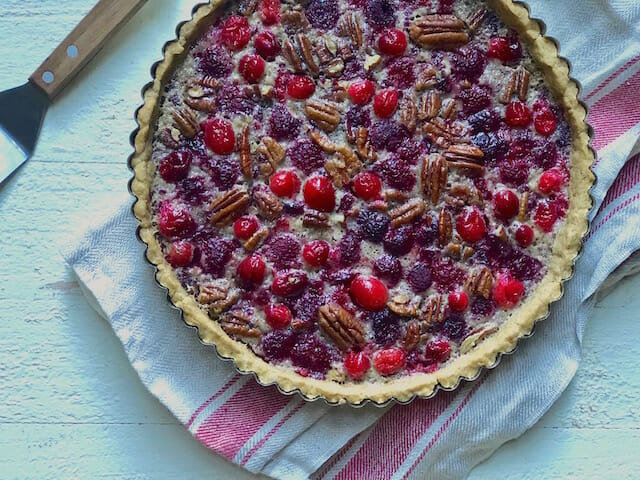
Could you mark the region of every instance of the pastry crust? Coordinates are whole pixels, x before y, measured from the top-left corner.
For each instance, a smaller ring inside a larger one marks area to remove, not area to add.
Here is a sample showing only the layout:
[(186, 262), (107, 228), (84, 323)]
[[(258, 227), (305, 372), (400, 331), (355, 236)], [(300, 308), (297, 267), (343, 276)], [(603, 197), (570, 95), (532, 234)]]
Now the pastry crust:
[(578, 100), (579, 86), (571, 77), (568, 62), (559, 57), (556, 44), (542, 34), (540, 23), (530, 18), (526, 7), (510, 0), (488, 0), (489, 4), (506, 25), (516, 30), (545, 76), (546, 83), (563, 105), (566, 118), (572, 130), (572, 146), (570, 168), (570, 204), (563, 227), (557, 232), (547, 273), (524, 303), (510, 313), (509, 317), (496, 332), (481, 343), (434, 373), (417, 373), (384, 383), (346, 384), (303, 377), (288, 368), (268, 363), (256, 355), (244, 344), (231, 338), (200, 309), (194, 297), (188, 294), (163, 256), (153, 225), (149, 199), (155, 168), (151, 160), (153, 129), (164, 85), (183, 57), (187, 46), (198, 37), (199, 32), (216, 18), (224, 2), (214, 0), (195, 9), (192, 20), (182, 25), (178, 31), (178, 39), (165, 46), (163, 60), (155, 66), (153, 80), (143, 92), (144, 103), (137, 113), (139, 128), (132, 139), (136, 149), (129, 162), (135, 174), (129, 189), (137, 197), (132, 210), (139, 222), (138, 236), (147, 245), (146, 258), (157, 267), (156, 280), (167, 289), (171, 302), (182, 311), (184, 322), (198, 329), (198, 335), (205, 344), (214, 344), (220, 357), (233, 360), (241, 372), (254, 374), (259, 382), (265, 385), (276, 384), (283, 393), (299, 392), (308, 401), (323, 397), (328, 403), (360, 405), (367, 401), (383, 404), (393, 400), (405, 403), (416, 397), (429, 397), (436, 393), (438, 388), (453, 389), (464, 379), (475, 379), (482, 369), (496, 366), (501, 355), (513, 351), (519, 339), (530, 334), (536, 322), (548, 316), (549, 304), (562, 297), (563, 281), (571, 277), (575, 259), (581, 248), (582, 239), (588, 229), (588, 214), (592, 206), (590, 190), (596, 179), (590, 169), (595, 156), (589, 145), (590, 137), (585, 108)]

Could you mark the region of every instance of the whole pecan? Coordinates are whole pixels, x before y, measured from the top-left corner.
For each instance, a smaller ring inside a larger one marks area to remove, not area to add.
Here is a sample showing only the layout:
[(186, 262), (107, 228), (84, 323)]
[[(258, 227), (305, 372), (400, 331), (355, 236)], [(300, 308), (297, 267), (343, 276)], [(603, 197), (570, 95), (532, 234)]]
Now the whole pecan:
[(412, 222), (422, 216), (426, 208), (424, 201), (418, 198), (415, 198), (389, 211), (389, 216), (391, 219), (391, 226), (394, 228), (411, 223)]
[(459, 144), (457, 145), (451, 145), (444, 154), (445, 160), (452, 162), (461, 161), (466, 162), (470, 161), (472, 162), (481, 163), (484, 159), (484, 154), (482, 150), (475, 146), (470, 144)]
[(431, 14), (415, 20), (409, 27), (409, 37), (416, 43), (424, 47), (438, 48), (443, 49), (459, 47), (469, 41), (469, 36), (464, 30), (465, 25), (463, 21), (458, 18), (454, 15), (438, 14)]
[(205, 97), (193, 98), (188, 97), (184, 99), (184, 102), (190, 107), (195, 110), (201, 111), (203, 112), (212, 113), (216, 111), (216, 104), (214, 99), (210, 97), (206, 96)]
[(222, 193), (216, 198), (212, 202), (210, 206), (210, 211), (212, 215), (210, 221), (211, 224), (219, 228), (226, 226), (232, 223), (236, 218), (242, 214), (249, 204), (250, 198), (245, 188), (241, 187), (236, 187), (231, 190)]
[(301, 8), (293, 7), (295, 8), (287, 8), (283, 10), (282, 17), (282, 23), (290, 27), (295, 30), (300, 30), (305, 28), (309, 26), (308, 20), (304, 12)]
[(509, 103), (514, 93), (516, 93), (518, 97), (521, 101), (526, 101), (528, 95), (528, 91), (530, 79), (530, 75), (528, 71), (521, 66), (513, 71), (512, 70), (509, 82), (506, 84), (502, 99), (503, 103)]
[(253, 192), (253, 198), (264, 217), (269, 220), (273, 220), (279, 217), (282, 213), (283, 209), (283, 205), (276, 195), (266, 189), (255, 189)]
[(446, 187), (448, 175), (448, 164), (442, 155), (435, 153), (427, 156), (423, 159), (421, 175), (422, 189), (425, 196), (430, 199), (431, 203), (434, 205), (438, 203), (441, 191)]
[(226, 333), (232, 336), (259, 338), (261, 335), (261, 331), (252, 324), (251, 319), (248, 315), (240, 311), (232, 311), (220, 317), (220, 325)]
[(338, 304), (329, 304), (321, 306), (318, 312), (318, 325), (327, 336), (343, 351), (347, 351), (356, 346), (364, 345), (365, 341), (364, 334), (364, 328), (358, 320)]

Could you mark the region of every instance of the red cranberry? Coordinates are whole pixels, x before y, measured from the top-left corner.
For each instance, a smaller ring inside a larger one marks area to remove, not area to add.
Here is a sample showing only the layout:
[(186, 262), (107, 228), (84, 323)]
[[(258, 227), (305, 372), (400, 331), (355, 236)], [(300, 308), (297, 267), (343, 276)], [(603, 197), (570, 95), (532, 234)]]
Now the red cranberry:
[(262, 22), (266, 25), (273, 25), (279, 22), (281, 17), (280, 12), (280, 6), (281, 8), (280, 0), (261, 0), (259, 7), (260, 15)]
[(246, 286), (251, 286), (260, 285), (264, 279), (266, 271), (266, 264), (260, 255), (254, 254), (241, 261), (237, 268), (237, 274)]
[(557, 209), (555, 203), (547, 202), (540, 202), (538, 205), (534, 214), (534, 220), (535, 224), (545, 232), (551, 232), (555, 223), (558, 218), (558, 214)]
[(269, 182), (270, 188), (278, 197), (293, 197), (300, 189), (301, 182), (295, 172), (291, 170), (282, 170), (272, 175)]
[(453, 292), (448, 295), (448, 303), (450, 308), (455, 312), (462, 312), (468, 308), (469, 300), (467, 294), (463, 291), (459, 291), (457, 292)]
[(192, 159), (192, 155), (189, 151), (181, 150), (182, 151), (172, 152), (161, 160), (158, 167), (159, 174), (166, 182), (175, 182), (184, 179), (187, 175)]
[(362, 105), (366, 104), (370, 101), (373, 96), (375, 92), (375, 85), (369, 80), (357, 80), (352, 82), (348, 88), (348, 94), (351, 100), (355, 104)]
[(242, 240), (247, 240), (257, 231), (259, 227), (259, 221), (255, 216), (249, 215), (241, 217), (235, 221), (233, 226), (236, 237)]
[(295, 99), (302, 100), (307, 99), (312, 96), (315, 91), (315, 84), (313, 80), (309, 77), (304, 75), (296, 75), (292, 76), (288, 83), (287, 88), (287, 92), (289, 96)]
[(495, 37), (490, 40), (487, 55), (491, 58), (496, 58), (504, 62), (512, 62), (522, 57), (522, 49), (520, 44), (515, 35), (507, 37)]
[(519, 209), (519, 200), (517, 195), (511, 190), (504, 189), (497, 192), (494, 196), (494, 207), (497, 215), (506, 220), (510, 219), (518, 213)]
[(486, 224), (480, 212), (475, 208), (466, 208), (456, 220), (456, 230), (464, 240), (470, 243), (473, 243), (483, 238), (486, 233)]
[(502, 308), (511, 309), (517, 305), (524, 293), (524, 287), (523, 283), (507, 274), (503, 274), (498, 277), (498, 280), (494, 286), (492, 294), (495, 302)]
[(189, 242), (182, 240), (173, 242), (167, 255), (167, 259), (172, 266), (177, 267), (184, 267), (190, 264), (193, 260), (195, 251), (195, 247)]
[(224, 155), (229, 154), (234, 150), (235, 144), (235, 134), (233, 129), (231, 123), (224, 119), (219, 118), (204, 121), (202, 127), (204, 131), (204, 138), (206, 146), (217, 154)]
[(389, 88), (380, 91), (375, 95), (373, 103), (373, 108), (376, 115), (381, 118), (387, 118), (392, 116), (396, 109), (398, 101), (398, 92), (393, 89)]
[(406, 359), (406, 354), (404, 350), (398, 348), (392, 347), (377, 352), (374, 356), (374, 367), (381, 375), (386, 376), (394, 374), (400, 371), (404, 367)]
[(388, 291), (386, 286), (378, 278), (371, 276), (360, 275), (352, 281), (350, 288), (350, 293), (355, 302), (366, 310), (374, 311), (378, 311), (384, 308), (388, 300)]
[(273, 61), (280, 52), (281, 48), (276, 36), (271, 31), (265, 30), (256, 35), (254, 42), (254, 46), (257, 53), (263, 58), (268, 61)]
[(194, 219), (190, 213), (187, 207), (181, 204), (175, 204), (168, 201), (162, 204), (158, 217), (158, 231), (164, 236), (171, 239), (175, 239), (184, 238), (194, 233), (196, 229), (196, 224)]
[(233, 50), (240, 50), (248, 44), (251, 36), (251, 31), (249, 23), (246, 17), (235, 15), (228, 18), (223, 27), (221, 33), (222, 42), (229, 48)]
[(295, 270), (278, 271), (274, 276), (271, 289), (274, 294), (281, 297), (294, 297), (301, 293), (307, 285), (308, 281), (307, 275), (303, 272)]
[(305, 201), (310, 208), (325, 212), (330, 212), (334, 210), (335, 206), (335, 191), (332, 183), (327, 177), (321, 176), (314, 176), (307, 180), (303, 188), (303, 193)]
[(353, 182), (353, 190), (356, 195), (363, 200), (368, 201), (379, 198), (382, 187), (381, 182), (378, 176), (369, 172), (362, 172), (356, 176)]
[(524, 127), (530, 124), (532, 118), (530, 109), (523, 103), (518, 101), (515, 101), (508, 104), (506, 108), (505, 117), (505, 121), (509, 126), (514, 127)]
[(559, 170), (555, 169), (550, 169), (543, 172), (539, 180), (538, 184), (538, 188), (541, 193), (546, 194), (559, 191), (564, 182), (564, 176)]
[(396, 29), (385, 29), (379, 38), (378, 43), (379, 49), (381, 53), (388, 55), (398, 56), (403, 54), (407, 47), (407, 39), (405, 34), (403, 31)]
[(548, 108), (544, 108), (543, 110), (538, 113), (535, 117), (534, 122), (534, 126), (536, 130), (540, 135), (544, 136), (548, 136), (552, 135), (555, 131), (557, 126), (557, 121), (552, 111)]
[(436, 338), (428, 343), (425, 348), (425, 357), (427, 361), (441, 363), (439, 362), (444, 362), (450, 357), (451, 349), (450, 343), (446, 340), (441, 338)]
[(346, 357), (344, 361), (344, 365), (347, 372), (350, 377), (356, 380), (360, 379), (370, 368), (370, 361), (367, 355), (363, 352), (349, 352)]
[(323, 240), (316, 240), (308, 243), (303, 247), (302, 255), (305, 261), (310, 265), (316, 267), (324, 265), (328, 259), (330, 248), (329, 244)]
[(515, 236), (517, 242), (521, 247), (525, 248), (530, 245), (533, 241), (534, 235), (534, 231), (530, 226), (526, 225), (522, 225), (517, 228)]
[(283, 329), (287, 327), (291, 322), (292, 318), (292, 314), (290, 310), (286, 305), (280, 304), (268, 304), (265, 309), (265, 319), (268, 324), (274, 329)]
[(259, 55), (253, 54), (249, 54), (242, 57), (239, 62), (239, 72), (246, 81), (250, 83), (257, 83), (263, 75), (265, 70), (265, 62)]

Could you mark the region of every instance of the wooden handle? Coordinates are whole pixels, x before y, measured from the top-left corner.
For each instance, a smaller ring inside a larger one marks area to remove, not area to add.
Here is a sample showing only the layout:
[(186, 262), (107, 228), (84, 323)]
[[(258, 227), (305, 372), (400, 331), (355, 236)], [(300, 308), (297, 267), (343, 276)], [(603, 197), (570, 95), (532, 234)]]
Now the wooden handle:
[(61, 92), (72, 79), (98, 52), (105, 43), (118, 28), (129, 20), (147, 0), (100, 0), (87, 15), (32, 75), (30, 81), (39, 86), (52, 99)]

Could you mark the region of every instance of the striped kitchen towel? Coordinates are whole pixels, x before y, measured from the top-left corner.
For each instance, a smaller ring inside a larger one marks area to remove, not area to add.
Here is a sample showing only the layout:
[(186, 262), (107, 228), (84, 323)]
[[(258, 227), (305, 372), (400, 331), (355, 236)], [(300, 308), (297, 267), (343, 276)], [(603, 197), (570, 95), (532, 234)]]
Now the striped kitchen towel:
[(151, 283), (152, 268), (142, 260), (143, 248), (134, 240), (135, 223), (129, 211), (130, 199), (123, 199), (120, 208), (73, 237), (63, 254), (97, 310), (109, 321), (145, 386), (207, 447), (251, 471), (283, 479), (319, 479), (464, 478), (473, 467), (507, 441), (521, 435), (541, 417), (565, 389), (578, 367), (583, 330), (592, 310), (598, 288), (629, 255), (640, 248), (640, 158), (637, 140), (640, 133), (640, 18), (640, 4), (633, 2), (532, 0), (532, 15), (546, 20), (549, 32), (562, 44), (561, 53), (572, 61), (575, 75), (584, 85), (598, 157), (595, 168), (599, 180), (593, 192), (597, 207), (592, 214), (593, 223), (573, 280), (566, 285), (566, 295), (553, 306), (550, 318), (538, 325), (535, 337), (522, 342), (516, 355), (505, 357), (499, 367), (452, 392), (442, 392), (430, 400), (418, 400), (406, 406), (350, 408), (303, 402), (298, 396), (283, 396), (272, 387), (260, 387), (252, 378), (236, 374), (231, 364), (217, 360), (211, 348), (200, 344), (193, 330), (184, 327), (177, 311), (169, 307), (165, 292)]

